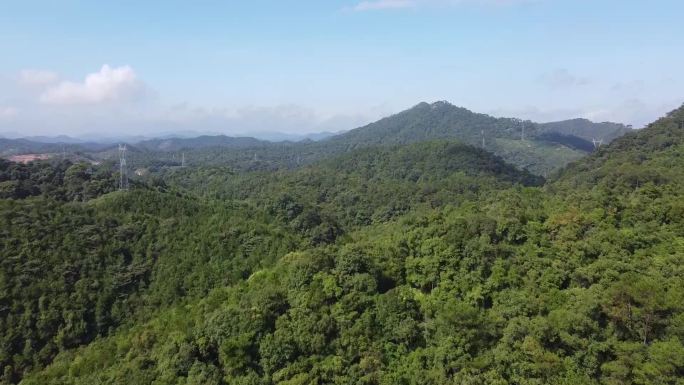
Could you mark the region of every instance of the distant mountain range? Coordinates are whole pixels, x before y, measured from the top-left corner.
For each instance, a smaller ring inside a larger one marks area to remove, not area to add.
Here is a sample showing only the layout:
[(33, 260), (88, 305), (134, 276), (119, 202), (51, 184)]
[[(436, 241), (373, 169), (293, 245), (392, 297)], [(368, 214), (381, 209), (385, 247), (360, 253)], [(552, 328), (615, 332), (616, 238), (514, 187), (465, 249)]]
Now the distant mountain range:
[[(328, 133), (310, 134), (306, 136), (280, 136), (288, 140), (271, 141), (249, 137), (234, 137), (222, 135), (204, 135), (192, 137), (176, 137), (170, 136), (148, 139), (138, 137), (128, 143), (133, 144), (132, 150), (150, 153), (139, 158), (146, 162), (155, 157), (154, 153), (189, 151), (200, 152), (215, 151), (211, 154), (196, 154), (192, 157), (213, 164), (240, 165), (244, 167), (256, 158), (271, 163), (271, 167), (292, 167), (332, 155), (370, 146), (404, 144), (443, 139), (456, 140), (482, 148), (499, 156), (522, 169), (527, 169), (538, 174), (545, 174), (585, 155), (595, 149), (594, 138), (606, 144), (628, 132), (632, 129), (622, 124), (609, 122), (595, 123), (585, 119), (576, 119), (546, 123), (538, 123), (512, 118), (497, 118), (452, 105), (444, 100), (433, 103), (421, 103), (411, 108), (362, 127), (338, 134)], [(67, 144), (69, 151), (103, 152), (100, 156), (106, 158), (113, 157), (113, 142), (86, 142), (66, 136), (51, 137), (36, 137), (21, 139), (0, 139), (0, 154), (4, 156), (25, 153), (62, 151)], [(164, 155), (157, 155), (156, 164), (163, 163)], [(228, 157), (225, 153), (226, 149), (233, 151)]]
[(317, 141), (343, 133), (346, 131), (332, 132), (318, 132), (299, 134), (295, 133), (271, 132), (253, 132), (249, 136), (241, 135), (240, 136), (188, 131), (190, 132), (180, 132), (164, 133), (150, 136), (140, 135), (105, 135), (89, 134), (78, 136), (59, 135), (53, 136), (23, 136), (17, 133), (8, 133), (4, 134), (0, 133), (0, 139), (22, 139), (33, 142), (49, 144), (74, 144), (93, 143), (106, 144), (127, 143), (136, 144), (142, 142), (165, 139), (192, 139), (200, 137), (248, 137), (260, 140), (272, 142), (279, 142), (286, 141), (295, 142), (307, 140)]

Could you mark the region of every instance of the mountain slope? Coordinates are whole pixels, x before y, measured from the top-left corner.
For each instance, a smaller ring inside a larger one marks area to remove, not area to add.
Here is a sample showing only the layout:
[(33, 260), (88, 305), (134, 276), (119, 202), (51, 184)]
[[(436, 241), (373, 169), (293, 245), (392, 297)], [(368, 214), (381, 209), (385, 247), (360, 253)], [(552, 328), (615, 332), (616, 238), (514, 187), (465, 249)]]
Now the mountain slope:
[(603, 146), (591, 156), (570, 164), (560, 173), (558, 179), (555, 183), (559, 185), (588, 188), (598, 184), (604, 187), (634, 189), (647, 184), (681, 184), (684, 180), (681, 164), (681, 159), (684, 155), (684, 129), (681, 124), (684, 120), (684, 106), (671, 112), (642, 130), (631, 132), (615, 140), (607, 146)]
[[(454, 106), (446, 102), (437, 102), (430, 104), (423, 102), (407, 110), (329, 139), (328, 142), (348, 146), (368, 145), (403, 144), (428, 140), (443, 139), (457, 139), (470, 144), (477, 145), (481, 143), (481, 131), (485, 130), (485, 136), (489, 138), (499, 137), (512, 139), (520, 137), (521, 127), (521, 122), (512, 119), (496, 118), (483, 114), (474, 113), (464, 108)], [(528, 129), (533, 132), (533, 128), (528, 121)]]
[[(117, 182), (108, 168), (98, 170), (87, 164), (43, 163), (21, 165), (0, 161), (0, 250), (0, 383), (16, 383), (27, 370), (47, 365), (58, 352), (75, 348), (111, 333), (121, 325), (152, 316), (158, 309), (206, 294), (210, 289), (240, 281), (256, 270), (271, 265), (283, 255), (297, 247), (300, 238), (288, 231), (262, 211), (256, 211), (244, 205), (195, 200), (164, 189), (138, 186), (127, 192), (112, 191)], [(13, 188), (14, 181), (21, 185), (20, 189)]]
[(376, 144), (394, 144), (409, 143), (435, 139), (456, 139), (475, 146), (481, 146), (484, 138), (484, 148), (502, 157), (507, 161), (521, 168), (526, 168), (538, 174), (546, 174), (557, 168), (580, 158), (594, 148), (585, 138), (604, 138), (606, 142), (628, 131), (624, 125), (610, 123), (595, 123), (581, 119), (542, 124), (508, 118), (495, 118), (489, 115), (474, 113), (464, 108), (454, 106), (446, 102), (421, 103), (410, 109), (329, 139), (325, 143), (330, 147), (337, 150), (354, 148)]
[(314, 239), (332, 241), (324, 234), (337, 233), (358, 226), (387, 221), (419, 207), (435, 207), (454, 204), (518, 184), (527, 186), (540, 185), (543, 179), (528, 172), (519, 170), (488, 152), (461, 143), (445, 141), (431, 141), (395, 146), (374, 146), (359, 149), (296, 169), (273, 172), (227, 173), (225, 169), (173, 170), (163, 176), (169, 184), (200, 194), (227, 199), (246, 200), (269, 209), (301, 231), (316, 231), (311, 235)]
[(137, 147), (155, 151), (177, 151), (185, 149), (196, 149), (210, 147), (221, 147), (231, 149), (238, 149), (262, 146), (269, 144), (270, 142), (264, 141), (250, 137), (232, 137), (223, 135), (211, 136), (206, 135), (192, 138), (179, 138), (157, 139), (146, 140), (136, 143)]
[[(281, 258), (275, 265), (182, 306), (171, 308), (78, 350), (64, 351), (47, 369), (26, 375), (23, 385), (115, 383), (119, 384), (379, 384), (453, 385), (458, 384), (572, 384), (595, 385), (622, 384), (679, 384), (684, 373), (684, 194), (682, 174), (684, 131), (678, 122), (684, 120), (684, 108), (638, 132), (633, 133), (565, 169), (560, 178), (543, 188), (514, 186), (434, 209), (411, 211), (393, 220), (362, 227), (323, 247), (306, 247)], [(389, 155), (393, 162), (385, 164), (369, 153), (320, 166), (359, 177), (411, 178), (411, 173), (394, 173), (404, 156)], [(329, 192), (314, 166), (295, 175), (312, 195), (325, 199)], [(612, 175), (626, 163), (635, 175), (653, 174), (665, 176), (637, 182)], [(437, 171), (451, 168), (449, 161), (437, 160), (449, 153), (437, 151), (439, 144), (433, 144)], [(390, 189), (383, 199), (400, 203), (400, 189)], [(274, 177), (288, 187), (292, 179), (266, 174), (261, 182)], [(432, 165), (416, 167), (433, 175)], [(353, 207), (354, 198), (338, 204)]]
[(603, 140), (604, 144), (607, 144), (613, 140), (631, 131), (630, 128), (622, 124), (609, 122), (595, 123), (585, 119), (571, 119), (562, 121), (537, 124), (539, 131), (546, 133), (554, 133), (581, 138), (587, 141), (591, 141), (592, 139)]
[[(496, 118), (483, 114), (478, 114), (445, 102), (421, 103), (407, 110), (362, 127), (318, 141), (284, 142), (270, 142), (249, 138), (235, 138), (223, 136), (208, 136), (186, 139), (158, 139), (141, 142), (135, 146), (143, 152), (131, 153), (131, 161), (140, 167), (178, 166), (180, 161), (177, 152), (182, 151), (186, 153), (186, 164), (200, 166), (230, 166), (238, 170), (273, 170), (283, 168), (295, 168), (357, 149), (372, 146), (389, 146), (445, 139), (454, 140), (480, 147), (501, 157), (506, 161), (522, 169), (528, 169), (538, 175), (544, 175), (593, 151), (594, 145), (585, 138), (578, 136), (593, 132), (612, 137), (618, 135), (620, 125), (609, 123), (596, 124), (584, 120), (550, 123), (541, 126), (533, 122), (507, 118)], [(118, 154), (108, 151), (97, 155), (104, 159), (112, 159)]]

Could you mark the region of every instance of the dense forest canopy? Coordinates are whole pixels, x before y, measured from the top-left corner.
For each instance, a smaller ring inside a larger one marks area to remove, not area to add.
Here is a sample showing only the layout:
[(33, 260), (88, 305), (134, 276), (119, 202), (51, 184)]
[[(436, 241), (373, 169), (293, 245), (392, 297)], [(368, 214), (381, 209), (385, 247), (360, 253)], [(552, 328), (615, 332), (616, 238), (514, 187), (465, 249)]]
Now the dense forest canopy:
[[(630, 132), (544, 180), (505, 161), (514, 157), (517, 133), (509, 121), (474, 115), (472, 141), (486, 125), (511, 152), (499, 157), (445, 134), (451, 116), (473, 114), (446, 104), (418, 105), (418, 114), (388, 118), (406, 120), (399, 130), (382, 123), (328, 140), (345, 151), (320, 152), (307, 163), (295, 168), (207, 166), (161, 168), (135, 180), (130, 191), (114, 191), (118, 175), (108, 163), (37, 162), (26, 165), (0, 161), (0, 243), (0, 384), (407, 384), (681, 384), (684, 376), (684, 234), (684, 106), (638, 132)], [(412, 128), (425, 119), (435, 136), (414, 137)], [(352, 146), (355, 137), (378, 138), (374, 146)], [(398, 138), (386, 144), (384, 134)]]

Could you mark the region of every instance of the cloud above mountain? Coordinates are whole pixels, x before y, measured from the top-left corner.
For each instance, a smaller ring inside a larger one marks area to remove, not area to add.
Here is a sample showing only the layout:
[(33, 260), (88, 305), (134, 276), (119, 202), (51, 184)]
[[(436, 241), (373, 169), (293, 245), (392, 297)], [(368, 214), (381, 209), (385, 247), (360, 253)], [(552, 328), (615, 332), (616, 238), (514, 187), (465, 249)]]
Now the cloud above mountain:
[[(144, 133), (148, 135), (159, 133), (188, 132), (220, 133), (234, 135), (254, 135), (277, 132), (294, 134), (346, 130), (365, 124), (401, 110), (421, 100), (451, 99), (457, 104), (476, 111), (487, 112), (500, 116), (513, 116), (539, 121), (560, 120), (582, 116), (594, 120), (609, 120), (633, 124), (638, 127), (682, 103), (669, 96), (678, 89), (676, 82), (663, 83), (643, 80), (618, 83), (614, 80), (604, 80), (591, 76), (582, 68), (548, 68), (529, 78), (530, 83), (537, 83), (537, 95), (506, 104), (506, 99), (459, 100), (459, 93), (441, 93), (435, 96), (421, 95), (395, 99), (325, 110), (310, 100), (259, 103), (252, 100), (218, 101), (212, 105), (190, 100), (165, 99), (129, 65), (113, 66), (105, 64), (95, 71), (86, 71), (82, 77), (70, 78), (51, 70), (26, 69), (0, 77), (0, 135), (39, 135), (105, 133), (109, 135)], [(500, 95), (501, 85), (497, 83), (492, 89), (485, 84), (478, 84), (482, 92)], [(669, 87), (674, 91), (668, 93), (660, 92)]]
[(93, 104), (116, 101), (121, 101), (138, 96), (143, 91), (144, 87), (134, 71), (130, 66), (111, 67), (105, 63), (98, 72), (88, 74), (82, 82), (63, 81), (46, 89), (40, 96), (40, 101), (49, 104), (67, 105), (72, 104)]

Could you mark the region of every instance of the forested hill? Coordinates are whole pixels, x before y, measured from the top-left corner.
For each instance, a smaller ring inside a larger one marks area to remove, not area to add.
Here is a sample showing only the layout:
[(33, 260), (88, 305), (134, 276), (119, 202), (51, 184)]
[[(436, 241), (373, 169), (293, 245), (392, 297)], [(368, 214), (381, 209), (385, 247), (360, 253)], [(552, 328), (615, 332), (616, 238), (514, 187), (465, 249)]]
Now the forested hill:
[[(66, 352), (113, 333), (120, 325), (132, 325), (153, 315), (166, 306), (206, 295), (212, 289), (241, 281), (257, 270), (272, 265), (288, 252), (298, 249), (300, 239), (262, 211), (255, 211), (245, 205), (194, 199), (159, 187), (137, 185), (130, 192), (111, 191), (115, 183), (109, 183), (105, 191), (93, 188), (107, 181), (106, 174), (85, 179), (70, 176), (74, 165), (66, 169), (66, 178), (44, 179), (36, 195), (0, 200), (0, 384), (17, 383), (28, 370), (49, 364), (58, 352)], [(49, 167), (29, 168), (24, 180), (35, 181), (50, 173)], [(45, 188), (47, 183), (55, 183), (54, 188)]]
[[(475, 145), (480, 144), (483, 130), (486, 138), (498, 138), (519, 139), (521, 134), (522, 122), (517, 120), (504, 118), (500, 119), (483, 114), (474, 113), (469, 110), (442, 101), (430, 104), (423, 102), (409, 109), (370, 124), (330, 138), (328, 142), (355, 147), (360, 145), (401, 144), (438, 139), (457, 139)], [(530, 137), (534, 135), (535, 129), (531, 122), (527, 122)]]
[(627, 126), (612, 122), (595, 123), (585, 119), (574, 119), (556, 122), (540, 123), (510, 118), (497, 118), (484, 114), (476, 113), (464, 108), (455, 106), (445, 101), (430, 103), (423, 102), (409, 109), (367, 125), (330, 138), (329, 142), (355, 146), (359, 145), (398, 144), (438, 139), (456, 139), (477, 146), (481, 145), (483, 134), (486, 142), (495, 138), (508, 139), (521, 139), (523, 126), (525, 130), (525, 138), (532, 140), (544, 133), (556, 133), (568, 136), (574, 136), (585, 140), (602, 139), (607, 143), (630, 131)]
[[(73, 139), (66, 137), (63, 138), (59, 137), (55, 138), (51, 141), (42, 142), (40, 137), (36, 138), (16, 139), (9, 139), (0, 137), (0, 156), (5, 157), (21, 154), (34, 153), (46, 153), (62, 155), (64, 151), (71, 155), (85, 153), (92, 153), (101, 151), (112, 146), (111, 144), (90, 142), (77, 142)], [(62, 143), (57, 141), (64, 138)]]
[(475, 113), (464, 108), (455, 106), (447, 102), (441, 101), (430, 104), (423, 102), (407, 110), (326, 140), (323, 144), (336, 152), (376, 144), (397, 144), (439, 139), (455, 139), (481, 148), (484, 140), (484, 149), (502, 157), (508, 162), (539, 174), (547, 174), (553, 170), (581, 157), (593, 150), (592, 138), (603, 139), (606, 144), (630, 130), (626, 126), (614, 123), (594, 123), (584, 119), (579, 119), (541, 124), (509, 118), (497, 118), (484, 114)]
[[(407, 110), (362, 127), (318, 141), (286, 142), (270, 142), (249, 138), (236, 138), (224, 136), (204, 136), (196, 138), (185, 138), (157, 139), (141, 142), (131, 147), (131, 162), (141, 167), (180, 166), (180, 152), (185, 152), (187, 164), (198, 166), (229, 166), (239, 170), (272, 170), (286, 168), (295, 168), (369, 146), (388, 146), (438, 140), (455, 140), (485, 149), (521, 169), (527, 169), (538, 175), (546, 175), (571, 161), (579, 159), (594, 149), (591, 138), (603, 138), (606, 145), (613, 138), (627, 131), (623, 125), (608, 123), (594, 123), (584, 120), (576, 120), (543, 124), (508, 118), (499, 118), (477, 113), (443, 102), (421, 103)], [(119, 154), (114, 149), (97, 154), (104, 159), (115, 159)]]
[(154, 139), (142, 141), (136, 144), (136, 146), (145, 149), (156, 151), (178, 151), (186, 149), (194, 149), (210, 147), (220, 147), (230, 149), (238, 149), (265, 146), (271, 143), (250, 137), (233, 137), (222, 135), (210, 136), (206, 135), (193, 138), (178, 138)]
[(632, 189), (648, 184), (680, 184), (684, 182), (684, 174), (682, 170), (681, 158), (684, 152), (684, 106), (669, 113), (664, 117), (649, 125), (647, 129), (631, 132), (602, 147), (590, 156), (570, 164), (560, 173), (556, 183), (567, 187), (620, 186)]
[(539, 131), (545, 133), (556, 133), (564, 135), (577, 137), (587, 141), (598, 140), (602, 140), (606, 144), (619, 137), (632, 131), (629, 127), (622, 124), (609, 122), (596, 123), (586, 119), (579, 118), (555, 122), (543, 123), (537, 123)]
[[(3, 260), (3, 282), (13, 290), (2, 290), (4, 346), (12, 353), (1, 355), (6, 379), (27, 385), (72, 384), (280, 384), (428, 385), (485, 384), (679, 385), (684, 372), (684, 196), (682, 168), (684, 133), (681, 108), (637, 133), (633, 133), (565, 169), (557, 179), (540, 188), (500, 182), (489, 165), (478, 167), (478, 150), (441, 142), (374, 151), (368, 149), (293, 171), (244, 175), (217, 169), (177, 169), (165, 178), (178, 195), (144, 190), (109, 194), (85, 204), (70, 204), (59, 210), (104, 210), (81, 232), (47, 207), (32, 208), (39, 198), (3, 202), (4, 234), (17, 256)], [(80, 257), (59, 263), (64, 255), (115, 256), (102, 260), (116, 279), (111, 283), (93, 263), (79, 276)], [(70, 233), (69, 244), (29, 242), (31, 235), (46, 230)], [(197, 180), (213, 180), (226, 191), (191, 191)], [(336, 226), (346, 232), (312, 242), (311, 234), (328, 234)], [(32, 285), (27, 275), (38, 272), (41, 284)], [(360, 221), (332, 223), (359, 213)], [(122, 243), (130, 233), (141, 234), (134, 242)], [(99, 247), (96, 234), (109, 241)], [(129, 314), (130, 324), (116, 323)], [(178, 209), (181, 219), (168, 216)], [(374, 220), (362, 220), (370, 212)]]
[(438, 141), (434, 140), (406, 145), (384, 146), (375, 146), (354, 151), (335, 158), (323, 160), (316, 166), (343, 173), (357, 172), (363, 174), (369, 179), (395, 178), (416, 181), (420, 179), (427, 180), (437, 180), (458, 172), (472, 176), (492, 176), (504, 181), (529, 185), (541, 185), (542, 179), (527, 172), (517, 169), (499, 157), (479, 148), (452, 141)]
[[(1, 383), (16, 383), (28, 371), (49, 364), (54, 356), (110, 335), (123, 325), (130, 327), (167, 307), (197, 299), (216, 288), (241, 282), (259, 269), (271, 267), (290, 251), (334, 244), (340, 237), (370, 223), (385, 223), (412, 210), (456, 204), (517, 184), (538, 185), (543, 180), (513, 167), (485, 151), (458, 143), (430, 142), (403, 146), (368, 148), (298, 170), (237, 175), (222, 168), (184, 168), (133, 183), (131, 191), (115, 191), (118, 179), (112, 164), (94, 165), (67, 161), (20, 164), (0, 160), (0, 217), (2, 221), (2, 258), (0, 262), (0, 363)], [(209, 194), (202, 190), (203, 183), (212, 183)]]
[(163, 177), (169, 183), (201, 196), (208, 196), (234, 200), (247, 200), (270, 211), (301, 232), (309, 235), (315, 243), (329, 243), (339, 235), (357, 226), (382, 223), (420, 207), (432, 208), (458, 203), (516, 185), (535, 186), (543, 184), (543, 178), (518, 169), (486, 151), (460, 143), (445, 141), (433, 141), (405, 145), (368, 147), (356, 150), (297, 169), (266, 172), (228, 173), (224, 168), (176, 169), (164, 173)]

